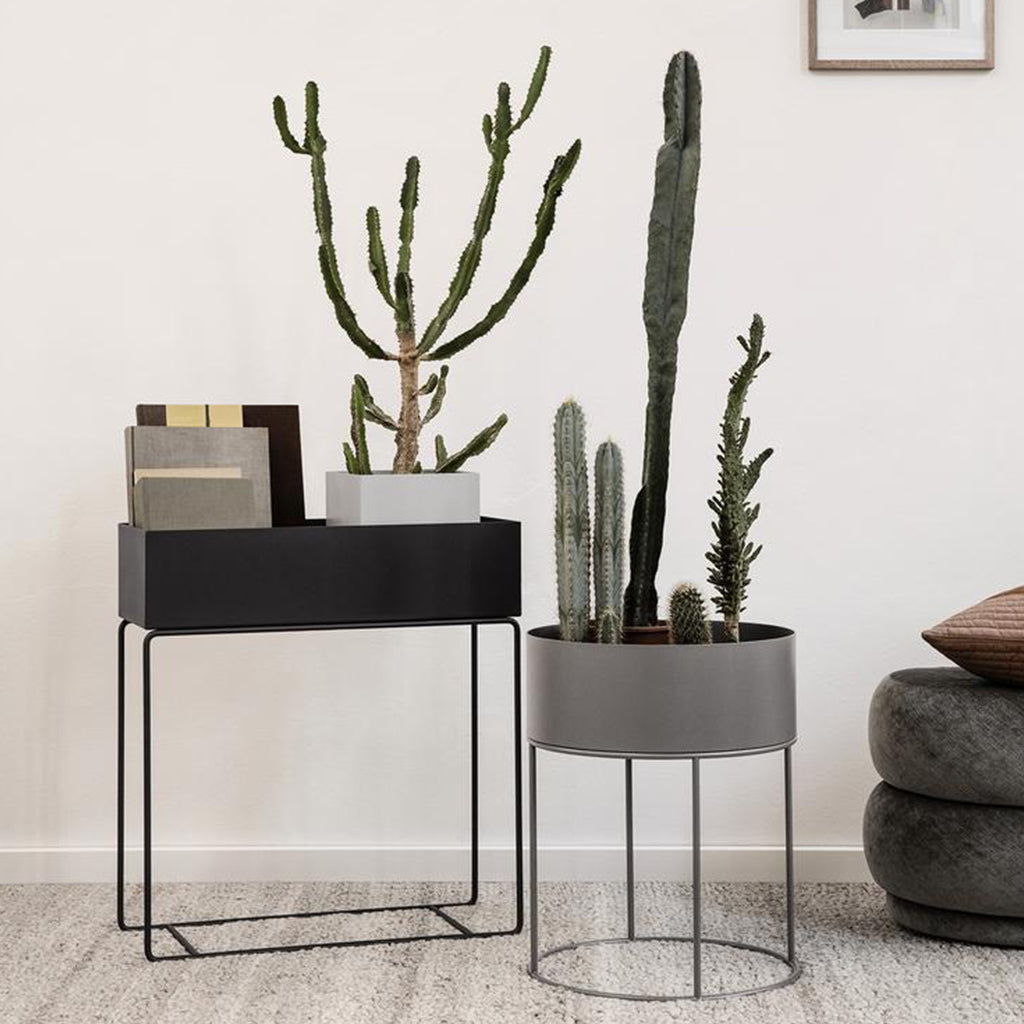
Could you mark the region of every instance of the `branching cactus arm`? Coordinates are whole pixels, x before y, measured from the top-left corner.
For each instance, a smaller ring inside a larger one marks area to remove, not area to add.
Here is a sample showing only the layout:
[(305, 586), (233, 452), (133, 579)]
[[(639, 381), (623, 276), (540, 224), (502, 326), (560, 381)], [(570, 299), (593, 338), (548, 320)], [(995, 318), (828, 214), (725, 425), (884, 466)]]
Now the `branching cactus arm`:
[(274, 98), (273, 107), (275, 120), (284, 145), (292, 152), (310, 157), (313, 189), (315, 223), (320, 240), (318, 258), (326, 290), (334, 308), (337, 321), (352, 341), (370, 358), (383, 359), (395, 358), (364, 332), (346, 298), (334, 245), (332, 211), (326, 179), (326, 165), (324, 154), (327, 144), (319, 128), (319, 107), (318, 90), (315, 82), (308, 82), (305, 91), (305, 131), (303, 144), (299, 144), (289, 127), (285, 102), (280, 96)]
[(565, 183), (571, 175), (580, 155), (581, 144), (578, 139), (564, 155), (557, 157), (545, 183), (542, 199), (535, 220), (535, 233), (527, 252), (503, 294), (478, 322), (429, 354), (428, 358), (436, 360), (449, 358), (487, 333), (505, 317), (529, 280), (536, 265), (546, 246), (547, 240), (554, 226), (557, 203)]

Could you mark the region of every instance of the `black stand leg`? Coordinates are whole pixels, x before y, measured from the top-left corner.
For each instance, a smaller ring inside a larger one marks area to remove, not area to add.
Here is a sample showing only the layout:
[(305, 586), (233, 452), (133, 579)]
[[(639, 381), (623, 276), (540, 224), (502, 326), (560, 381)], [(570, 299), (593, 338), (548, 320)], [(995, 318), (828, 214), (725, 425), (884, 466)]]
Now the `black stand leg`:
[(511, 618), (506, 620), (513, 630), (513, 745), (514, 749), (513, 766), (515, 799), (514, 804), (515, 828), (515, 891), (516, 913), (514, 926), (510, 934), (520, 934), (524, 924), (524, 877), (522, 751), (522, 709), (521, 630), (518, 622)]
[[(398, 944), (429, 940), (484, 938), (519, 934), (524, 922), (523, 833), (522, 811), (521, 640), (519, 624), (513, 619), (469, 621), (346, 624), (266, 628), (154, 629), (147, 632), (142, 643), (143, 860), (143, 924), (130, 926), (125, 919), (125, 737), (126, 725), (125, 644), (126, 620), (119, 624), (118, 635), (117, 868), (117, 919), (120, 930), (143, 932), (145, 958), (156, 961), (385, 944)], [(470, 708), (471, 834), (469, 899), (453, 902), (258, 915), (165, 922), (153, 921), (153, 840), (152, 643), (157, 637), (198, 635), (456, 625), (471, 625)], [(479, 799), (479, 710), (478, 625), (507, 624), (513, 629), (513, 718), (515, 818), (515, 919), (512, 928), (477, 932), (466, 926), (445, 909), (476, 904), (479, 898), (480, 830)], [(397, 911), (428, 910), (454, 930), (448, 933), (205, 951), (199, 949), (179, 930), (188, 927), (205, 927), (230, 923)], [(153, 949), (153, 932), (162, 930), (175, 939), (185, 952), (158, 956)]]
[(477, 903), (479, 895), (479, 703), (478, 666), (478, 628), (475, 624), (470, 627), (471, 632), (471, 814), (471, 888), (468, 903), (472, 905)]
[(129, 622), (123, 620), (119, 623), (117, 638), (117, 829), (116, 906), (117, 922), (119, 929), (123, 931), (129, 930), (124, 914), (125, 858), (125, 721), (126, 717), (125, 704), (125, 634)]
[(155, 961), (152, 946), (152, 743), (151, 716), (151, 644), (155, 632), (148, 632), (143, 640), (142, 652), (143, 672), (142, 722), (143, 728), (143, 930), (145, 956), (148, 961)]

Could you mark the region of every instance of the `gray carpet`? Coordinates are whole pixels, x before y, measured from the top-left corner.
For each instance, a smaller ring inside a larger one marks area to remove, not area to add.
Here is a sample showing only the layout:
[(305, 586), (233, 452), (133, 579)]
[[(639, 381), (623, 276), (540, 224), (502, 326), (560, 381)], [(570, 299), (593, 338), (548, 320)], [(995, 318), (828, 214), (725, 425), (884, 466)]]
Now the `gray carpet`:
[[(759, 996), (701, 1003), (641, 1004), (594, 999), (544, 987), (526, 977), (527, 936), (467, 942), (442, 942), (155, 964), (143, 961), (140, 937), (114, 928), (112, 886), (0, 886), (0, 1019), (5, 1024), (112, 1023), (183, 1024), (330, 1022), (334, 1024), (513, 1024), (517, 1022), (594, 1022), (598, 1024), (693, 1021), (769, 1024), (1000, 1024), (1024, 1020), (1024, 952), (935, 942), (901, 931), (886, 918), (883, 893), (867, 885), (809, 885), (798, 888), (799, 950), (807, 972), (795, 986)], [(163, 886), (158, 890), (157, 913), (165, 917), (187, 915), (197, 909), (216, 915), (389, 902), (417, 902), (456, 893), (450, 886), (280, 884), (274, 885)], [(548, 961), (550, 974), (596, 985), (629, 986), (638, 991), (685, 987), (689, 969), (689, 948), (652, 944), (579, 953)], [(624, 889), (613, 885), (552, 884), (542, 887), (543, 944), (623, 932)], [(365, 936), (382, 927), (438, 930), (436, 917), (406, 913), (188, 930), (189, 939), (205, 950), (245, 940), (260, 943)], [(781, 891), (777, 886), (707, 885), (707, 933), (781, 947)], [(638, 932), (669, 935), (688, 926), (689, 906), (686, 887), (657, 883), (638, 885)], [(706, 989), (722, 982), (756, 984), (777, 977), (782, 965), (707, 947)], [(503, 923), (493, 901), (509, 895), (508, 887), (485, 885), (482, 906), (465, 911), (466, 923), (482, 928)]]

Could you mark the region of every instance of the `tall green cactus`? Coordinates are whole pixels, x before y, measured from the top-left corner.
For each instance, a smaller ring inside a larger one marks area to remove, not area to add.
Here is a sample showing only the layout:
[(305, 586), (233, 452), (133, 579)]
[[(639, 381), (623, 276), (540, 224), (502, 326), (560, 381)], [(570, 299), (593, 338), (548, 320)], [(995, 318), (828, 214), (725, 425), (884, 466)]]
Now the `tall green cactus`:
[(606, 441), (599, 446), (595, 459), (594, 478), (594, 516), (593, 563), (597, 641), (603, 643), (620, 643), (622, 638), (622, 612), (624, 577), (624, 520), (623, 465), (621, 451), (613, 441)]
[(658, 599), (655, 582), (663, 542), (672, 412), (677, 370), (678, 339), (687, 311), (689, 274), (701, 153), (701, 86), (697, 62), (690, 53), (676, 53), (669, 65), (664, 88), (664, 142), (657, 154), (654, 196), (649, 223), (647, 264), (643, 308), (648, 347), (648, 391), (642, 483), (633, 508), (630, 538), (630, 580), (625, 597), (625, 623), (636, 627), (656, 623)]
[(713, 527), (715, 539), (707, 557), (710, 567), (709, 582), (716, 592), (712, 600), (723, 616), (727, 638), (738, 643), (740, 637), (740, 617), (745, 605), (750, 566), (761, 552), (761, 545), (755, 548), (748, 538), (749, 531), (759, 514), (760, 506), (749, 504), (749, 496), (774, 449), (767, 448), (747, 463), (744, 452), (750, 429), (750, 419), (743, 415), (747, 394), (758, 370), (771, 355), (763, 349), (764, 325), (762, 318), (755, 314), (748, 339), (741, 336), (737, 339), (746, 354), (743, 364), (730, 378), (730, 388), (722, 424), (718, 458), (719, 466), (718, 491), (707, 503), (715, 516)]
[(576, 402), (569, 400), (562, 404), (556, 414), (554, 429), (555, 480), (556, 497), (555, 532), (558, 608), (561, 639), (571, 641), (588, 640), (590, 616), (590, 521), (585, 422), (583, 411)]
[(703, 644), (712, 643), (712, 634), (703, 597), (696, 585), (683, 583), (677, 586), (670, 595), (668, 614), (669, 637), (671, 643), (681, 645)]
[[(365, 410), (366, 419), (393, 432), (396, 446), (393, 470), (400, 473), (416, 472), (420, 465), (419, 450), (422, 428), (439, 410), (444, 391), (435, 374), (421, 386), (420, 370), (423, 360), (446, 360), (485, 334), (504, 318), (529, 279), (554, 226), (557, 201), (578, 160), (581, 145), (578, 139), (556, 159), (544, 184), (532, 240), (505, 290), (478, 321), (441, 345), (441, 338), (468, 292), (481, 259), (484, 242), (490, 230), (512, 138), (532, 114), (543, 90), (551, 55), (549, 46), (542, 48), (521, 110), (513, 117), (509, 84), (499, 84), (495, 113), (483, 117), (483, 136), (489, 159), (485, 185), (469, 239), (460, 258), (446, 296), (421, 336), (417, 337), (411, 265), (415, 212), (419, 197), (419, 159), (409, 158), (400, 195), (399, 247), (394, 278), (390, 279), (377, 207), (367, 209), (368, 268), (381, 296), (394, 315), (397, 349), (387, 350), (364, 331), (346, 297), (333, 236), (333, 223), (324, 156), (327, 144), (319, 125), (319, 100), (317, 84), (309, 81), (305, 93), (305, 127), (301, 144), (290, 129), (285, 103), (279, 95), (273, 99), (273, 116), (283, 143), (289, 151), (310, 158), (315, 222), (319, 238), (318, 261), (325, 288), (340, 327), (366, 356), (398, 363), (401, 399), (398, 417), (379, 410), (379, 417)], [(470, 457), (485, 451), (508, 421), (503, 413), (456, 454), (438, 459), (437, 472), (455, 471)], [(434, 396), (426, 416), (421, 416), (419, 399), (433, 390)], [(445, 447), (442, 439), (434, 448), (439, 452)], [(442, 367), (442, 383), (448, 367)]]

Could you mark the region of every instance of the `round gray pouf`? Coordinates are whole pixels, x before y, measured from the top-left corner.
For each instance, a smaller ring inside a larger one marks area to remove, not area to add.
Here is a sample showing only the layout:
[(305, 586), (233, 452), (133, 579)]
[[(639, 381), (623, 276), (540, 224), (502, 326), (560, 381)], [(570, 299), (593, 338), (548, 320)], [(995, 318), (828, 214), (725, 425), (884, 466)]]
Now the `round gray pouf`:
[(1024, 688), (988, 683), (958, 668), (926, 668), (897, 671), (884, 678), (872, 699), (869, 720), (870, 749), (877, 772), (887, 783), (903, 790), (941, 799), (1024, 807)]
[(1024, 918), (977, 914), (936, 908), (919, 904), (888, 894), (887, 904), (891, 917), (902, 927), (928, 936), (963, 942), (1018, 948), (1024, 948)]
[(1024, 948), (1024, 689), (989, 683), (955, 667), (896, 671), (881, 682), (872, 701), (869, 724), (872, 758), (884, 781), (871, 793), (864, 816), (864, 849), (872, 875), (887, 892), (889, 910), (896, 923), (917, 932), (946, 939)]
[(931, 907), (981, 914), (1024, 917), (1024, 809), (987, 806), (935, 799), (904, 792), (882, 782), (872, 792), (865, 811), (864, 826), (865, 854), (874, 879), (890, 894)]

